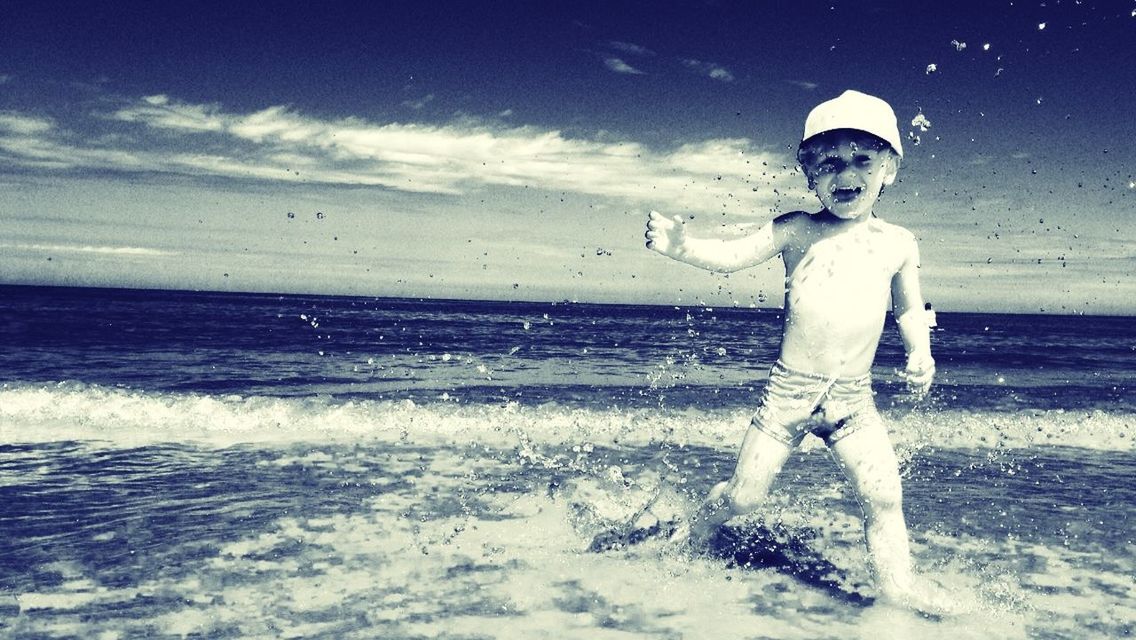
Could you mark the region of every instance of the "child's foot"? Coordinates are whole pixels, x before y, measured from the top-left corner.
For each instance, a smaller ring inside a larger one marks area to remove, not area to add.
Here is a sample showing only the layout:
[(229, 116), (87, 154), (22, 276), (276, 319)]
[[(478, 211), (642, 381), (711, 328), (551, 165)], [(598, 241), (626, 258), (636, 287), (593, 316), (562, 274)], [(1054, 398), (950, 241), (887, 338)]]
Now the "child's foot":
[(686, 546), (692, 549), (705, 549), (708, 545), (719, 525), (712, 525), (704, 519), (694, 519), (687, 517), (674, 522), (668, 540), (673, 544)]
[(973, 605), (968, 605), (965, 601), (942, 585), (925, 579), (914, 579), (906, 589), (898, 592), (883, 592), (878, 600), (882, 603), (910, 609), (923, 614), (933, 616), (947, 616), (961, 614), (973, 609)]
[(681, 515), (683, 509), (681, 503), (671, 491), (664, 488), (659, 490), (624, 526), (596, 535), (588, 549), (595, 552), (625, 547), (640, 543), (652, 538), (674, 539), (675, 532), (686, 519)]
[(612, 530), (596, 535), (589, 547), (590, 552), (600, 552), (615, 549), (623, 548), (640, 543), (655, 537), (666, 538), (670, 536), (675, 526), (674, 522), (662, 522), (655, 519), (649, 523), (645, 523), (641, 520), (631, 526), (616, 530)]

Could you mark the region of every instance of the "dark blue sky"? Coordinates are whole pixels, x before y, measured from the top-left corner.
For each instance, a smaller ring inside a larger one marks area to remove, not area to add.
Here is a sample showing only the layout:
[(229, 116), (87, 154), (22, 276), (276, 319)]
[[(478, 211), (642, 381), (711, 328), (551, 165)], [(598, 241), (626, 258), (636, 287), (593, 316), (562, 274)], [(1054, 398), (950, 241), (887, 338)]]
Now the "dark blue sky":
[[(642, 216), (650, 209), (694, 213), (708, 229), (760, 222), (779, 210), (814, 207), (792, 167), (792, 151), (808, 108), (851, 87), (891, 101), (910, 144), (899, 184), (886, 195), (878, 213), (922, 237), (928, 294), (945, 308), (1073, 312), (1133, 312), (1133, 234), (1116, 220), (1134, 212), (1131, 87), (1136, 85), (1136, 2), (869, 3), (834, 0), (825, 3), (699, 2), (196, 3), (6, 2), (0, 10), (0, 281), (538, 299), (737, 303), (780, 300), (779, 276), (773, 267), (723, 280), (661, 262), (638, 248)], [(911, 122), (921, 113), (932, 124), (926, 131)]]

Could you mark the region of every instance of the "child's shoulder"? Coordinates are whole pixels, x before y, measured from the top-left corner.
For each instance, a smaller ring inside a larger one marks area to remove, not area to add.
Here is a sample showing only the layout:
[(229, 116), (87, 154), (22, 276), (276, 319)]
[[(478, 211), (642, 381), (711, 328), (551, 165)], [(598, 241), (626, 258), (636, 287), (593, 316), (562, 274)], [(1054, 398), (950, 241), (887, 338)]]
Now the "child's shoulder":
[(803, 226), (812, 224), (814, 214), (804, 211), (793, 211), (777, 215), (774, 219), (774, 224), (790, 227)]
[[(834, 218), (804, 211), (794, 211), (777, 216), (774, 220), (774, 224), (783, 228), (788, 236), (808, 240), (813, 240), (834, 235)], [(906, 228), (873, 216), (858, 228), (862, 229), (893, 246), (913, 247), (918, 244), (915, 235)], [(851, 230), (847, 226), (844, 231)]]
[(905, 240), (915, 240), (914, 234), (906, 228), (896, 224), (889, 222), (875, 216), (869, 221), (875, 230), (892, 235)]
[(903, 248), (905, 253), (918, 253), (918, 242), (914, 233), (902, 226), (882, 220), (878, 218), (874, 218), (870, 221), (874, 223), (887, 240), (889, 244), (898, 248)]
[(871, 230), (877, 233), (877, 240), (872, 243), (878, 246), (887, 247), (890, 254), (895, 255), (898, 260), (905, 263), (913, 260), (918, 262), (919, 251), (916, 236), (909, 230), (899, 225), (888, 222), (878, 218), (872, 218), (869, 222), (871, 226)]

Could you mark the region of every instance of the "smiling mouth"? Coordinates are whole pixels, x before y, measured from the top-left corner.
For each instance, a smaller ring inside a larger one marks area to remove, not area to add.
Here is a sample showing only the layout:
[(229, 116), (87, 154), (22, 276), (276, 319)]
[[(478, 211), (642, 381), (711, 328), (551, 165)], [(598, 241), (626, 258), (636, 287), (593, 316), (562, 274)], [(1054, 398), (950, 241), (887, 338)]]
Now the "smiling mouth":
[(856, 199), (862, 191), (862, 188), (858, 187), (841, 187), (839, 188), (835, 188), (831, 191), (833, 198), (836, 202), (849, 202)]

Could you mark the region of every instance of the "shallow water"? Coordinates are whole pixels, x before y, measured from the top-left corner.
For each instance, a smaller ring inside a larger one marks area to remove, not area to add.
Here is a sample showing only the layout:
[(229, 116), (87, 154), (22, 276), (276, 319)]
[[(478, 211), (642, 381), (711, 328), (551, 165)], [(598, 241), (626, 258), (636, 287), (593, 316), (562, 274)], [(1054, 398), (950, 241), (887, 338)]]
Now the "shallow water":
[[(424, 303), (160, 294), (155, 301), (135, 292), (117, 298), (38, 291), (10, 297), (0, 361), (0, 549), (0, 635), (19, 638), (278, 638), (1110, 638), (1132, 636), (1136, 622), (1136, 548), (1132, 536), (1136, 464), (1130, 364), (1118, 364), (1135, 343), (1130, 324), (1111, 319), (1083, 325), (1112, 333), (1078, 343), (1076, 321), (1037, 325), (1029, 358), (999, 356), (1032, 321), (960, 315), (940, 343), (941, 384), (925, 404), (907, 404), (887, 372), (889, 343), (882, 349), (878, 396), (903, 465), (906, 511), (917, 565), (925, 579), (967, 607), (964, 613), (934, 618), (872, 602), (858, 507), (824, 448), (810, 438), (788, 463), (760, 517), (793, 540), (773, 551), (825, 566), (823, 579), (799, 566), (742, 566), (707, 549), (691, 551), (658, 540), (598, 554), (587, 550), (595, 534), (623, 524), (659, 491), (680, 511), (730, 473), (778, 318), (693, 310), (573, 309), (557, 317), (558, 307)], [(985, 326), (1017, 327), (987, 342)]]
[[(601, 554), (586, 551), (592, 536), (639, 506), (648, 490), (668, 481), (683, 496), (699, 495), (733, 462), (729, 451), (699, 446), (421, 446), (413, 443), (204, 447), (160, 445), (121, 449), (92, 444), (44, 443), (0, 447), (2, 494), (4, 625), (17, 637), (405, 637), (1107, 637), (1122, 637), (1133, 630), (1133, 575), (1131, 456), (1113, 452), (1071, 455), (1070, 451), (921, 452), (907, 459), (907, 510), (917, 561), (925, 574), (963, 599), (976, 599), (973, 612), (936, 621), (880, 606), (867, 607), (773, 568), (742, 568), (655, 542)], [(798, 452), (775, 492), (766, 516), (812, 536), (813, 550), (840, 569), (843, 583), (865, 595), (873, 595), (864, 565), (858, 511), (824, 450)], [(1094, 495), (1092, 503), (1068, 497)]]

